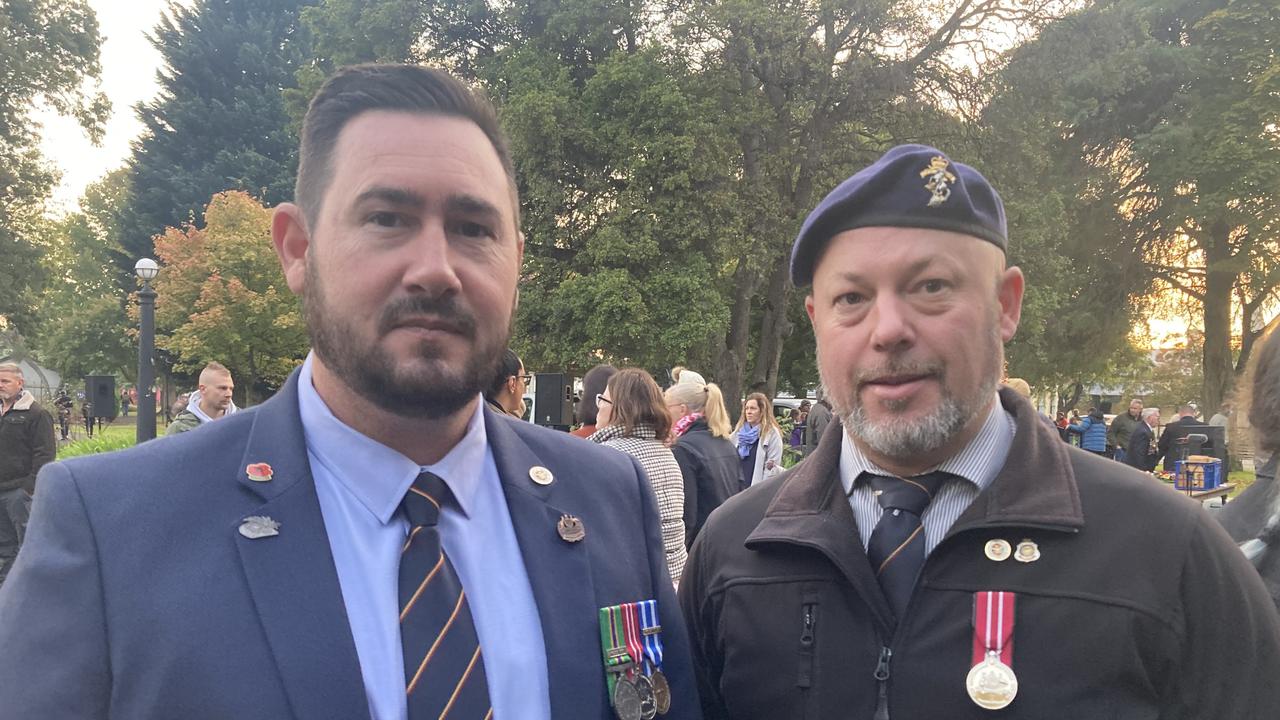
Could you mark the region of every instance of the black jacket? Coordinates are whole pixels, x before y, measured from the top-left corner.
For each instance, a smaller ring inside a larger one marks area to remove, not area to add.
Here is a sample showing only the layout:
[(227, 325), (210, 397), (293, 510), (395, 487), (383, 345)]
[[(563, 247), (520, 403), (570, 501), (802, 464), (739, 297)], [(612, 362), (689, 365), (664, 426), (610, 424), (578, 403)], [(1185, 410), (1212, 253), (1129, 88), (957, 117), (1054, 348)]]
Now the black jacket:
[[(890, 634), (890, 609), (878, 586), (837, 474), (843, 432), (829, 432), (813, 456), (790, 472), (736, 495), (711, 516), (692, 552), (678, 595), (689, 626), (706, 718), (743, 720), (921, 718), (1044, 720), (1062, 718), (1176, 720), (1257, 720), (1274, 716), (1280, 696), (1280, 618), (1257, 575), (1221, 528), (1198, 505), (1124, 465), (1066, 446), (1038, 419), (1031, 405), (1010, 391), (1001, 391), (1001, 401), (1016, 418), (1016, 439), (1004, 466), (989, 488), (967, 509), (928, 558), (905, 617)], [(997, 713), (981, 709), (967, 696), (965, 680), (972, 663), (974, 592), (991, 590), (1016, 592), (1012, 666), (1020, 685), (1011, 706)], [(1041, 556), (1034, 562), (988, 560), (983, 547), (994, 539), (1036, 542)]]
[(1214, 515), (1236, 542), (1243, 543), (1259, 538), (1266, 541), (1268, 548), (1257, 557), (1256, 566), (1276, 605), (1280, 610), (1280, 490), (1275, 477), (1280, 456), (1273, 456), (1266, 464), (1257, 470), (1255, 481), (1235, 499)]
[(1145, 421), (1140, 421), (1130, 434), (1124, 460), (1125, 464), (1146, 472), (1152, 471), (1157, 463), (1158, 457), (1154, 442), (1153, 431)]
[(54, 460), (56, 453), (56, 444), (52, 416), (37, 403), (29, 392), (24, 391), (10, 410), (0, 417), (0, 491), (8, 491), (23, 487), (28, 493), (34, 492), (36, 475), (44, 465)]
[(735, 445), (728, 440), (713, 436), (705, 419), (699, 419), (688, 428), (671, 449), (682, 472), (684, 483), (684, 517), (686, 546), (691, 546), (710, 513), (737, 491), (740, 485), (739, 473), (740, 461)]

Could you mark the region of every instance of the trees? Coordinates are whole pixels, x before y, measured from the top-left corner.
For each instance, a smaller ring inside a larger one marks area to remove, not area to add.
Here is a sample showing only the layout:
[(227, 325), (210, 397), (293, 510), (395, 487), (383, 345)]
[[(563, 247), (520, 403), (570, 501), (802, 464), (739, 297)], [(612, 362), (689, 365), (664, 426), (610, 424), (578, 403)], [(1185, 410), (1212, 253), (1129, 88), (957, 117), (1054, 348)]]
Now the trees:
[(273, 203), (290, 198), (296, 165), (296, 138), (285, 108), (283, 90), (294, 85), (293, 75), (304, 53), (297, 17), (304, 0), (202, 0), (189, 7), (174, 5), (155, 30), (151, 40), (164, 56), (165, 66), (159, 73), (162, 89), (157, 98), (137, 108), (147, 132), (135, 145), (129, 172), (133, 195), (121, 215), (122, 269), (130, 270), (135, 259), (152, 253), (152, 236), (192, 220), (213, 194), (227, 189), (243, 189)]
[(179, 370), (196, 371), (212, 360), (229, 367), (252, 401), (263, 387), (276, 388), (304, 358), (309, 344), (300, 306), (284, 282), (270, 237), (271, 211), (244, 192), (234, 191), (216, 194), (203, 211), (204, 227), (189, 224), (180, 229), (168, 228), (156, 242), (156, 252), (163, 269), (153, 284), (158, 296), (156, 303), (157, 346), (171, 353)]
[[(1280, 32), (1280, 8), (1261, 0), (1161, 3), (1131, 0), (1092, 7), (1048, 29), (1038, 41), (1020, 50), (1010, 67), (1019, 98), (1038, 100), (1036, 118), (1048, 131), (1044, 141), (1055, 164), (1070, 170), (1060, 188), (1081, 210), (1072, 226), (1090, 251), (1119, 266), (1135, 268), (1140, 287), (1159, 281), (1193, 299), (1204, 317), (1202, 402), (1215, 408), (1227, 394), (1263, 328), (1261, 316), (1275, 305), (1280, 287), (1280, 266), (1276, 265), (1280, 203), (1273, 188), (1280, 187), (1280, 102), (1280, 63), (1274, 53), (1274, 39)], [(1232, 326), (1237, 324), (1240, 350), (1233, 349)]]
[(44, 163), (37, 148), (39, 126), (32, 118), (32, 109), (44, 104), (65, 115), (73, 115), (96, 141), (109, 106), (103, 95), (85, 87), (85, 81), (99, 77), (98, 55), (100, 40), (95, 16), (85, 0), (70, 0), (56, 3), (45, 0), (8, 0), (0, 6), (0, 253), (7, 270), (0, 274), (0, 317), (29, 330), (43, 277), (37, 244), (42, 228), (43, 203), (54, 184), (54, 174)]

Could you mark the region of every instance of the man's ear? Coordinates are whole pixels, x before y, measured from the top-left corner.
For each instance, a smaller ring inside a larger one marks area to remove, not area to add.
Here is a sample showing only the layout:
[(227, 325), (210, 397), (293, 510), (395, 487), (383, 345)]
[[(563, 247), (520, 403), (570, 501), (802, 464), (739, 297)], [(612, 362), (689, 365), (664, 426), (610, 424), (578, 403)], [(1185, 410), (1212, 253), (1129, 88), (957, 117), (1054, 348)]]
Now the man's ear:
[(1003, 271), (1000, 276), (997, 291), (998, 300), (1000, 305), (1000, 329), (1002, 341), (1006, 343), (1013, 338), (1020, 322), (1024, 289), (1024, 277), (1020, 269), (1014, 265)]
[(310, 236), (304, 212), (301, 208), (293, 203), (283, 203), (276, 207), (272, 220), (272, 241), (281, 265), (284, 276), (291, 291), (300, 295), (305, 287), (307, 254), (310, 246)]

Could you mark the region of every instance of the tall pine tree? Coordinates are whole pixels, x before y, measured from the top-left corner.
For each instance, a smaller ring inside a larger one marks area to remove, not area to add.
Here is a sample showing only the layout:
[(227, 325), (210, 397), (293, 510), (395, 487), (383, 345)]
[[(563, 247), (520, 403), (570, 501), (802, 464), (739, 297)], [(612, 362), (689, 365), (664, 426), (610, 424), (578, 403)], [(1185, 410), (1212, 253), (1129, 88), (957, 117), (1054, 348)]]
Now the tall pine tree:
[(135, 258), (153, 254), (153, 238), (167, 227), (175, 227), (197, 218), (214, 194), (229, 189), (244, 190), (270, 204), (291, 198), (296, 164), (296, 136), (284, 107), (283, 90), (295, 86), (294, 75), (306, 52), (298, 28), (299, 10), (312, 3), (301, 0), (199, 0), (188, 7), (172, 5), (150, 38), (166, 60), (159, 74), (162, 90), (156, 98), (136, 108), (147, 130), (135, 144), (130, 166), (132, 195), (120, 218), (122, 264), (131, 268)]

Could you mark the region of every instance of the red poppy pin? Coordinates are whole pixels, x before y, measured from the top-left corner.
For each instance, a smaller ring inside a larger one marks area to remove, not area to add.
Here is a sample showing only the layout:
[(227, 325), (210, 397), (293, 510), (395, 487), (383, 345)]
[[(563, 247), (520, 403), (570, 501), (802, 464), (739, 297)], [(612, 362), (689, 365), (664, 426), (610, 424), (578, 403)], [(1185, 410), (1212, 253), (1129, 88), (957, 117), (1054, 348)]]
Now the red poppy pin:
[(248, 477), (251, 481), (258, 482), (267, 482), (271, 480), (273, 475), (273, 471), (270, 465), (266, 463), (255, 463), (247, 465), (246, 472)]

